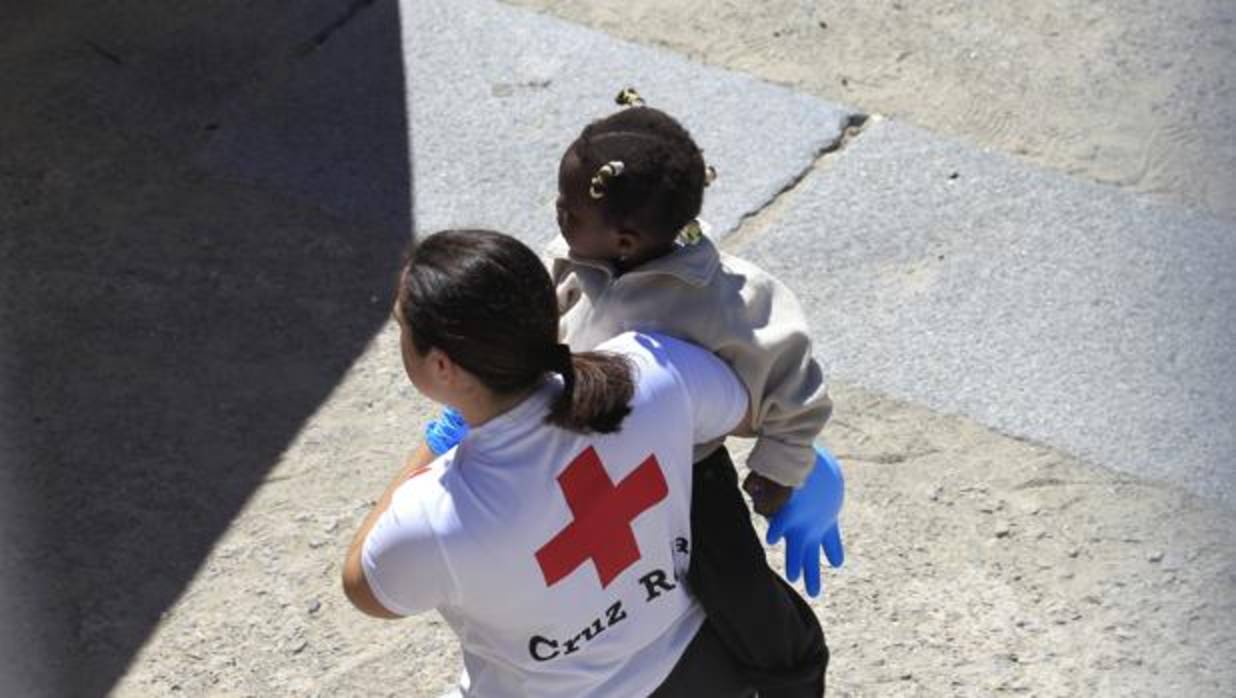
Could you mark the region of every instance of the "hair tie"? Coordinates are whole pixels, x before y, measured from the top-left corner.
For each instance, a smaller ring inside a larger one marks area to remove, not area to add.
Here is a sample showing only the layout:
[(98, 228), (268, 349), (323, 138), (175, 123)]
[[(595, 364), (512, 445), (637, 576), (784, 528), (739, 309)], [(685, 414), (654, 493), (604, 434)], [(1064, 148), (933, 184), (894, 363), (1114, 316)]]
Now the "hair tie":
[(709, 165), (705, 166), (704, 186), (707, 187), (711, 185), (715, 181), (717, 174), (715, 167)]
[(621, 175), (625, 168), (624, 162), (615, 160), (608, 162), (600, 167), (595, 175), (592, 177), (589, 189), (590, 196), (594, 199), (602, 199), (606, 194), (606, 190), (611, 180)]
[(547, 357), (547, 368), (553, 371), (561, 373), (568, 371), (572, 366), (572, 353), (569, 346), (564, 343), (555, 343), (549, 350)]
[(570, 348), (566, 343), (557, 343), (550, 348), (546, 356), (547, 369), (553, 372), (561, 374), (564, 379), (564, 388), (567, 393), (571, 393), (574, 389), (575, 381), (574, 365)]
[(622, 106), (634, 107), (645, 106), (645, 101), (633, 87), (628, 87), (621, 90), (615, 98), (615, 102)]
[(698, 219), (693, 219), (679, 230), (678, 239), (685, 245), (693, 245), (698, 243), (704, 236), (702, 226)]

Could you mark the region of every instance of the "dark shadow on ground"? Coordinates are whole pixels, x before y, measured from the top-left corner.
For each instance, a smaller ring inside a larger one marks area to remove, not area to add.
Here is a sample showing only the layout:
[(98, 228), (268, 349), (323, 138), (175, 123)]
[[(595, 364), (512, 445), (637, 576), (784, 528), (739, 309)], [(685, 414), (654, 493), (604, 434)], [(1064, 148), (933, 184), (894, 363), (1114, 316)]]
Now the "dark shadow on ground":
[(0, 11), (0, 353), (0, 692), (7, 696), (97, 696), (110, 690), (290, 440), (388, 317), (392, 274), (411, 228), (409, 158), (398, 12), (395, 0), (226, 2), (19, 3)]

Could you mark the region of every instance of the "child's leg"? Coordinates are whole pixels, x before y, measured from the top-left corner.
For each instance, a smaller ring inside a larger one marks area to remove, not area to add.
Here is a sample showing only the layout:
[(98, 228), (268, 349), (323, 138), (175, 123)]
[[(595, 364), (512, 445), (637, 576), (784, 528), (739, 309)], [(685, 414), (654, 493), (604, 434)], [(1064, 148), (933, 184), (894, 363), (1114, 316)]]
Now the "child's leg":
[(718, 636), (743, 667), (745, 674), (762, 696), (822, 696), (828, 652), (819, 622), (811, 608), (767, 563), (765, 552), (750, 521), (750, 513), (738, 487), (737, 474), (724, 446), (695, 466), (691, 510), (692, 546), (688, 580)]

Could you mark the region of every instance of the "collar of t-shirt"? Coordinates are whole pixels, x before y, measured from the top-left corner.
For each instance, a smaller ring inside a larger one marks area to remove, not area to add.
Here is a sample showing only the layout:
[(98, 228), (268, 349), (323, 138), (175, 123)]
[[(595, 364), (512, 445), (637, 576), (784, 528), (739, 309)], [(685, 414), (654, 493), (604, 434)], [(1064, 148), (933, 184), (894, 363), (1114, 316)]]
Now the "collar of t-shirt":
[(531, 395), (514, 407), (479, 426), (471, 428), (461, 446), (479, 453), (490, 452), (503, 449), (511, 441), (518, 438), (527, 431), (527, 424), (530, 419), (539, 421), (548, 410), (551, 402), (562, 389), (562, 380), (560, 376), (553, 375), (546, 378), (543, 382)]
[[(701, 227), (706, 233), (693, 243), (680, 243), (673, 252), (645, 263), (624, 273), (621, 278), (633, 278), (646, 275), (670, 275), (689, 285), (701, 287), (706, 285), (714, 275), (720, 263), (720, 254), (708, 234), (710, 227), (701, 220)], [(596, 269), (613, 278), (617, 275), (615, 267), (607, 261), (582, 258), (571, 253), (569, 247), (561, 236), (557, 236), (549, 245), (548, 252), (554, 259), (564, 260), (574, 265)]]

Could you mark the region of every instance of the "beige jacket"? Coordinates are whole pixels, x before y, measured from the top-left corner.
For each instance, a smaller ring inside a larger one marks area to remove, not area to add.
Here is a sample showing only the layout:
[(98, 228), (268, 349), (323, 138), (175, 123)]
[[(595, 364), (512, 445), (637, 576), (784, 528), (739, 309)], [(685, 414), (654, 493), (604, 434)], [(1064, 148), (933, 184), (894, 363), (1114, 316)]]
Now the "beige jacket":
[[(659, 332), (690, 341), (713, 351), (730, 365), (748, 389), (751, 406), (748, 425), (757, 439), (747, 463), (752, 470), (784, 485), (797, 486), (804, 481), (814, 462), (813, 441), (831, 414), (831, 404), (820, 365), (814, 360), (805, 317), (793, 292), (753, 264), (720, 252), (708, 237), (618, 276), (610, 263), (572, 257), (560, 236), (549, 246), (547, 263), (558, 293), (562, 339), (576, 351), (588, 351), (617, 334), (631, 330)], [(713, 452), (724, 440), (696, 446), (696, 462)]]

